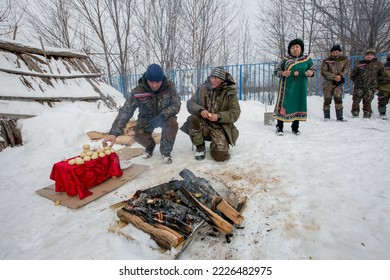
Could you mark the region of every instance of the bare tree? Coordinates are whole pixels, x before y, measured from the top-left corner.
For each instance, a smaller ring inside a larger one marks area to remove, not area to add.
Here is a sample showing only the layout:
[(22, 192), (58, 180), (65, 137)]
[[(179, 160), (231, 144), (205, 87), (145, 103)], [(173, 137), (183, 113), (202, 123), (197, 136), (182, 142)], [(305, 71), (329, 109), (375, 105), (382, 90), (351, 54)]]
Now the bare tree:
[(0, 36), (8, 36), (12, 35), (12, 38), (15, 40), (18, 29), (20, 23), (24, 12), (23, 3), (17, 3), (21, 5), (20, 6), (16, 5), (18, 4), (9, 0), (3, 0), (0, 4)]
[(329, 21), (329, 24), (323, 26), (330, 32), (335, 32), (335, 34), (343, 44), (353, 54), (361, 53), (369, 47), (375, 47), (380, 52), (385, 52), (390, 50), (390, 1), (386, 0), (348, 0), (344, 1), (340, 0), (314, 0), (313, 3)]
[[(107, 9), (114, 31), (115, 37), (115, 41), (118, 52), (114, 65), (115, 65), (120, 76), (125, 77), (130, 73), (129, 56), (128, 56), (131, 45), (130, 40), (130, 33), (132, 30), (131, 16), (134, 8), (133, 7), (134, 1), (132, 0), (113, 1), (109, 0), (105, 0), (105, 5)], [(125, 78), (122, 83), (122, 88), (123, 92), (128, 93), (128, 84)]]
[(289, 14), (285, 7), (287, 0), (277, 0), (275, 1), (269, 1), (265, 2), (261, 1), (258, 2), (259, 12), (257, 19), (259, 23), (257, 28), (262, 31), (262, 35), (258, 41), (258, 46), (262, 53), (266, 55), (266, 60), (272, 59), (273, 57), (277, 59), (283, 57), (286, 53), (286, 42), (295, 36), (295, 30), (293, 24), (293, 18)]
[(227, 61), (232, 52), (232, 48), (228, 48), (238, 37), (233, 22), (237, 17), (237, 12), (231, 4), (221, 0), (183, 0), (182, 26), (184, 33), (189, 35), (184, 38), (183, 44), (186, 50), (185, 57), (187, 62), (187, 67), (192, 68), (202, 68), (208, 66), (222, 64)]
[(27, 11), (28, 23), (30, 27), (35, 33), (35, 39), (42, 38), (47, 43), (52, 46), (62, 48), (77, 48), (77, 36), (76, 36), (78, 25), (78, 21), (71, 15), (75, 14), (72, 8), (72, 0), (37, 0), (33, 7), (30, 6)]
[(182, 1), (178, 0), (157, 0), (151, 1), (143, 0), (143, 9), (139, 9), (135, 11), (138, 21), (138, 23), (141, 28), (142, 32), (139, 33), (138, 38), (141, 43), (144, 47), (144, 52), (147, 59), (145, 62), (145, 67), (154, 60), (161, 64), (162, 68), (168, 71), (173, 70), (180, 54), (180, 42), (182, 35), (179, 28), (180, 12), (181, 14)]

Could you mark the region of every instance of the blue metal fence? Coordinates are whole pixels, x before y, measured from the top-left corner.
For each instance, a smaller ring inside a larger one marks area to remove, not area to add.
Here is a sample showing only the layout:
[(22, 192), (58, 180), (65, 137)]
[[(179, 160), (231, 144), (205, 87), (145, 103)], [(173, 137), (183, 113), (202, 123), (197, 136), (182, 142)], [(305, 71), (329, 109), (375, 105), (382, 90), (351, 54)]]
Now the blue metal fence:
[[(277, 66), (276, 62), (270, 62), (266, 63), (228, 65), (223, 68), (230, 73), (236, 82), (236, 93), (239, 100), (252, 100), (271, 105), (275, 100), (279, 80), (274, 76), (274, 72)], [(210, 74), (213, 67), (207, 67), (205, 68), (172, 70), (167, 76), (175, 83), (177, 91), (183, 100), (188, 100), (195, 91), (197, 87), (205, 81)], [(111, 79), (114, 87), (127, 97), (132, 88), (136, 86), (142, 74), (136, 74), (125, 76), (113, 76)], [(322, 85), (323, 79), (320, 73), (320, 67), (322, 58), (313, 60), (317, 70), (315, 76), (309, 80), (308, 89), (308, 96), (314, 95), (321, 96), (323, 90)], [(349, 77), (346, 77), (346, 84), (344, 88), (344, 94), (352, 94), (353, 85)], [(363, 56), (351, 56), (351, 72), (357, 61), (361, 60)], [(387, 54), (377, 54), (378, 59), (383, 61)], [(123, 83), (128, 86), (123, 87)]]

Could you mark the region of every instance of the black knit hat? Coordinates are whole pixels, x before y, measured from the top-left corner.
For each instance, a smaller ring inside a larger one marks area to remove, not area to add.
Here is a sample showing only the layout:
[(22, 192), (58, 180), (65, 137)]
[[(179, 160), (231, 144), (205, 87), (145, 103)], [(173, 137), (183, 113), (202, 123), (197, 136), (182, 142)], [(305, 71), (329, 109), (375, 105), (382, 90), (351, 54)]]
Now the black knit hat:
[(150, 81), (159, 82), (161, 82), (165, 76), (163, 71), (160, 65), (156, 64), (153, 64), (149, 65), (145, 74), (146, 74), (146, 79)]
[(336, 44), (338, 45), (334, 45), (331, 49), (330, 52), (335, 51), (340, 51), (341, 53), (341, 49), (340, 45)]
[(297, 38), (298, 39), (295, 39), (289, 42), (288, 47), (288, 54), (291, 55), (291, 54), (290, 50), (293, 45), (300, 45), (301, 49), (301, 54), (303, 54), (304, 50), (304, 44), (302, 40)]

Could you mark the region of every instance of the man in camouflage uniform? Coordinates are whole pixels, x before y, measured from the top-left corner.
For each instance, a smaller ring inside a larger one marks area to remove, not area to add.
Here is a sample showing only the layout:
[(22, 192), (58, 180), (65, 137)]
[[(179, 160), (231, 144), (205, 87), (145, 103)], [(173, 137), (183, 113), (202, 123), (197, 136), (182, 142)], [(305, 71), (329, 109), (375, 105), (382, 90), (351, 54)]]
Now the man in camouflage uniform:
[(381, 82), (380, 80), (379, 86), (378, 101), (378, 110), (381, 118), (387, 120), (386, 113), (386, 106), (389, 102), (390, 94), (390, 54), (388, 54), (387, 59), (384, 65), (384, 77)]
[(343, 98), (343, 89), (345, 81), (345, 76), (349, 74), (350, 70), (350, 62), (346, 57), (341, 55), (341, 47), (338, 45), (334, 45), (330, 51), (330, 56), (321, 62), (321, 74), (324, 78), (323, 87), (323, 96), (324, 100), (323, 105), (324, 120), (327, 121), (330, 119), (330, 107), (333, 97), (335, 105), (336, 117), (338, 121), (343, 121), (343, 106), (342, 102)]
[(147, 70), (139, 80), (137, 85), (131, 92), (130, 96), (122, 107), (113, 123), (108, 136), (103, 139), (103, 147), (109, 141), (112, 146), (115, 142), (116, 137), (123, 134), (123, 130), (127, 123), (132, 117), (137, 107), (139, 112), (136, 126), (135, 127), (135, 140), (140, 144), (145, 147), (144, 158), (150, 158), (153, 154), (156, 144), (152, 136), (154, 129), (158, 127), (162, 127), (160, 145), (160, 152), (165, 163), (172, 163), (172, 157), (171, 155), (178, 130), (177, 115), (180, 111), (181, 101), (176, 91), (175, 84), (167, 79), (160, 65), (152, 64), (148, 66)]
[(199, 86), (196, 92), (187, 102), (187, 110), (191, 114), (181, 128), (181, 130), (188, 134), (192, 142), (196, 147), (195, 160), (204, 160), (206, 151), (205, 141), (211, 141), (210, 148), (210, 154), (213, 159), (217, 161), (225, 161), (230, 158), (229, 149), (229, 145), (235, 145), (239, 133), (234, 124), (238, 119), (241, 112), (235, 89), (235, 83), (230, 73), (227, 73), (222, 67), (215, 67), (212, 71), (206, 82)]
[(351, 78), (354, 83), (352, 108), (351, 112), (353, 117), (358, 117), (360, 109), (359, 108), (360, 101), (363, 100), (363, 118), (370, 118), (372, 113), (371, 104), (374, 97), (375, 93), (378, 88), (378, 84), (381, 80), (384, 74), (384, 68), (382, 63), (375, 58), (376, 51), (373, 49), (368, 49), (365, 53), (363, 60), (359, 61), (356, 65), (354, 69), (351, 74)]

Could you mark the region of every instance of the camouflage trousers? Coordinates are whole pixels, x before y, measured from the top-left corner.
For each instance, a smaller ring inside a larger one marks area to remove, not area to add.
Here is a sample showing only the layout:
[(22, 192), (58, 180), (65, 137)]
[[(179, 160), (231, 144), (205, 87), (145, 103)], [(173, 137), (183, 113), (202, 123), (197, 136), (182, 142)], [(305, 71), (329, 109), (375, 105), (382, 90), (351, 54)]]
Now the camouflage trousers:
[(332, 100), (332, 98), (334, 99), (335, 107), (336, 110), (340, 110), (343, 109), (342, 100), (343, 102), (343, 86), (335, 86), (331, 84), (330, 85), (326, 84), (325, 86), (324, 84), (323, 95), (324, 100), (323, 105), (323, 110), (325, 111), (329, 111)]
[(177, 117), (173, 116), (165, 120), (162, 120), (153, 127), (150, 124), (150, 120), (142, 119), (137, 121), (137, 124), (134, 129), (135, 133), (135, 140), (141, 145), (147, 149), (153, 149), (156, 144), (152, 134), (155, 128), (161, 127), (160, 154), (166, 156), (170, 156), (174, 145), (178, 129)]
[(230, 159), (229, 150), (229, 144), (228, 139), (223, 129), (220, 125), (210, 122), (196, 115), (190, 115), (187, 120), (188, 126), (188, 133), (190, 137), (192, 142), (195, 146), (204, 145), (205, 141), (211, 141), (210, 148), (210, 154), (214, 160), (219, 161), (224, 161)]
[(389, 102), (390, 96), (390, 91), (382, 91), (378, 93), (378, 110), (381, 116), (386, 114), (386, 107)]
[(371, 103), (374, 98), (375, 91), (371, 89), (355, 88), (354, 87), (352, 101), (353, 101), (352, 105), (352, 109), (351, 112), (353, 116), (359, 116), (360, 109), (359, 106), (360, 103), (363, 99), (363, 105), (362, 109), (364, 113), (363, 117), (370, 118), (372, 113), (371, 104)]

